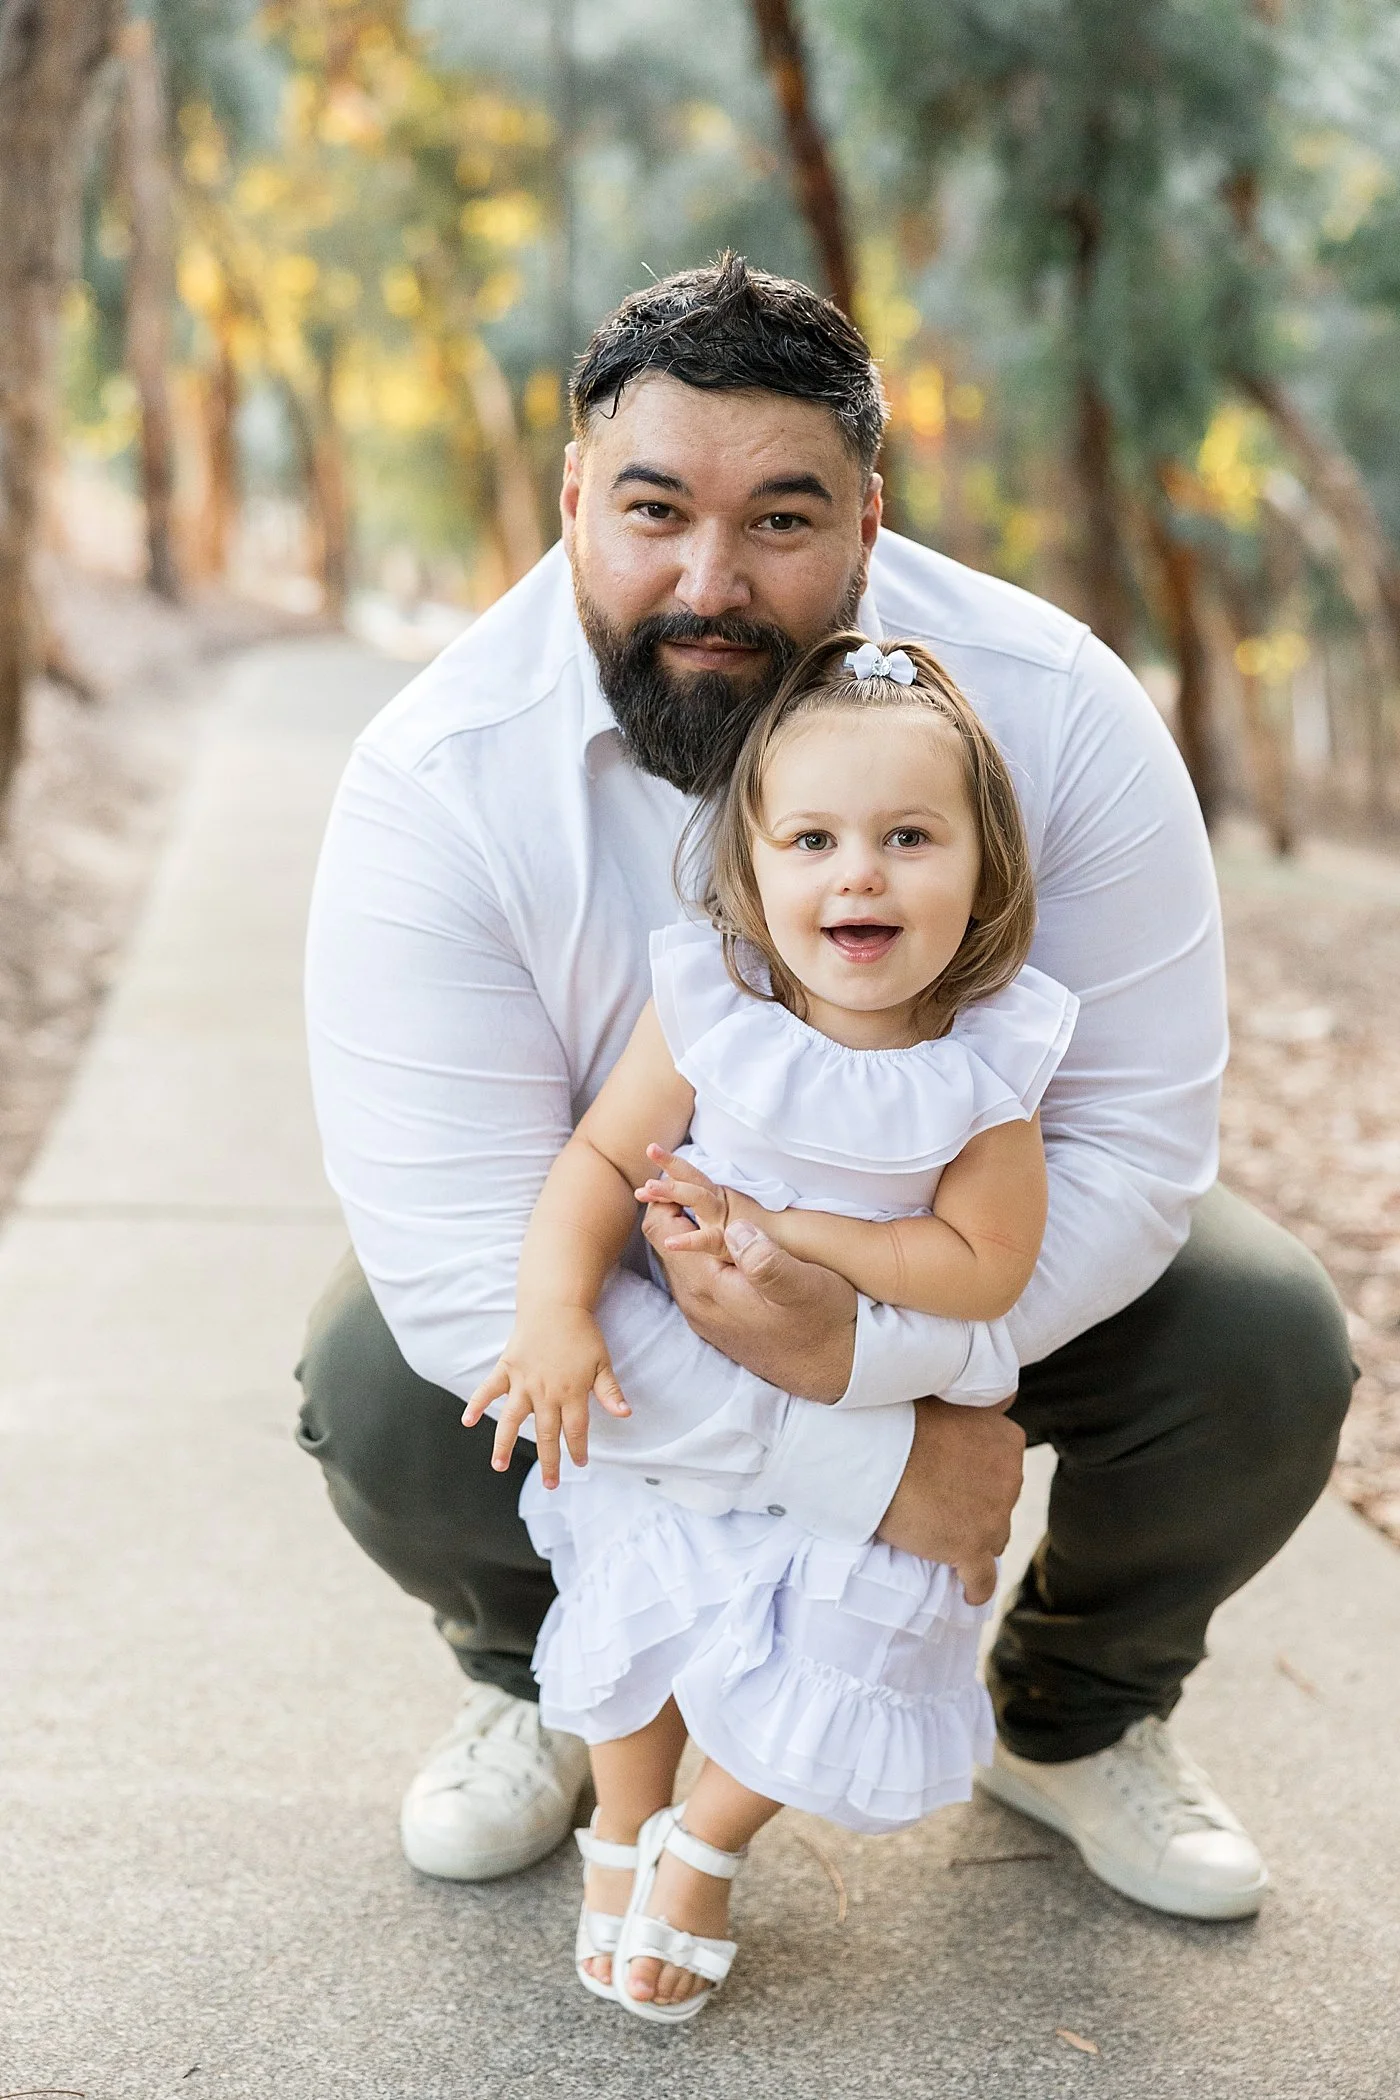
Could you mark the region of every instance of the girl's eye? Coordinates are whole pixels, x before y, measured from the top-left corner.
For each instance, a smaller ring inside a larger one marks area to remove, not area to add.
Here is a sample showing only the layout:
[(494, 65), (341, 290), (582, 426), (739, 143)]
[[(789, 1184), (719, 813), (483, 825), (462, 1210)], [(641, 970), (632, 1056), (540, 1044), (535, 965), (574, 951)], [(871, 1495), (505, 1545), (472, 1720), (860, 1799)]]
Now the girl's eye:
[(918, 827), (901, 827), (890, 834), (889, 842), (896, 847), (910, 848), (927, 842), (928, 834)]
[(828, 849), (832, 842), (830, 835), (821, 830), (811, 830), (798, 835), (793, 842), (798, 849), (805, 852), (817, 852)]

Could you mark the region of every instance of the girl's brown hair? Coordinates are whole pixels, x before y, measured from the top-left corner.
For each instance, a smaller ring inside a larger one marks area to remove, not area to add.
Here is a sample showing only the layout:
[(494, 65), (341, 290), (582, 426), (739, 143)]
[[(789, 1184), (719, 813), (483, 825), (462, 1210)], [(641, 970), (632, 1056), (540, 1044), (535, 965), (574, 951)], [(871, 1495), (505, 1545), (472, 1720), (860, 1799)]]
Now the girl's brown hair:
[[(764, 834), (763, 783), (772, 748), (783, 731), (798, 718), (834, 709), (925, 708), (954, 731), (962, 754), (968, 798), (979, 836), (981, 867), (974, 913), (967, 934), (946, 970), (922, 995), (916, 1017), (920, 1026), (942, 1034), (960, 1009), (1006, 987), (1026, 961), (1035, 928), (1035, 893), (1024, 827), (1010, 774), (998, 747), (962, 692), (932, 655), (916, 641), (882, 642), (885, 654), (901, 649), (915, 667), (915, 682), (906, 685), (879, 674), (858, 679), (844, 660), (868, 641), (857, 632), (839, 632), (814, 645), (793, 666), (750, 730), (730, 778), (716, 787), (688, 824), (677, 858), (677, 869), (704, 873), (686, 887), (722, 935), (726, 964), (735, 985), (756, 997), (774, 999), (805, 1019), (804, 991), (775, 951), (766, 926), (753, 865), (752, 838)], [(753, 961), (745, 971), (745, 949), (766, 965), (770, 989), (753, 981)]]

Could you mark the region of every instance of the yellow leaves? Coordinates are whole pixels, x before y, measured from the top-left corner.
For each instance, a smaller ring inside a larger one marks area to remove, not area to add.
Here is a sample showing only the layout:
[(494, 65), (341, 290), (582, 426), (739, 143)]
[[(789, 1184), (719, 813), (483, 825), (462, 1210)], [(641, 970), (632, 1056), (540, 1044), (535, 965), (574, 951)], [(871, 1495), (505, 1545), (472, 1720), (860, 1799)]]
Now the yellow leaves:
[(986, 405), (986, 397), (983, 389), (972, 382), (961, 382), (952, 389), (948, 403), (949, 412), (955, 421), (974, 426), (981, 421)]
[(224, 303), (226, 295), (224, 273), (212, 251), (202, 242), (190, 242), (182, 251), (177, 262), (177, 281), (180, 298), (191, 311), (206, 318), (217, 312)]
[(737, 143), (737, 129), (728, 111), (713, 103), (697, 100), (680, 104), (675, 113), (675, 119), (682, 138), (687, 145), (700, 152), (721, 153), (733, 151)]
[(1293, 157), (1297, 166), (1327, 179), (1331, 199), (1321, 221), (1321, 231), (1328, 240), (1348, 241), (1380, 199), (1396, 190), (1394, 169), (1370, 147), (1341, 131), (1323, 130), (1304, 134), (1294, 143)]
[(1284, 684), (1306, 661), (1310, 653), (1308, 642), (1300, 632), (1285, 629), (1262, 635), (1243, 638), (1233, 652), (1235, 665), (1244, 677), (1260, 679), (1267, 684)]
[(498, 248), (516, 248), (526, 245), (537, 237), (541, 226), (540, 200), (527, 191), (515, 190), (485, 198), (472, 200), (463, 207), (460, 216), (460, 225), (464, 236)]
[(421, 311), (423, 303), (421, 286), (414, 270), (406, 266), (397, 266), (383, 272), (380, 282), (381, 297), (387, 311), (398, 318), (411, 319)]
[(282, 168), (266, 162), (253, 164), (239, 179), (234, 194), (234, 208), (243, 215), (257, 217), (276, 211), (290, 195), (289, 177)]
[(546, 431), (555, 427), (559, 421), (561, 408), (561, 387), (559, 374), (551, 368), (538, 368), (530, 374), (523, 390), (521, 406), (526, 426), (535, 431)]
[(1256, 456), (1265, 430), (1258, 414), (1237, 404), (1226, 404), (1215, 413), (1200, 446), (1196, 465), (1205, 505), (1237, 529), (1254, 529), (1265, 480), (1265, 469)]
[(475, 301), (476, 312), (479, 319), (488, 323), (500, 320), (517, 304), (524, 291), (524, 280), (520, 272), (514, 269), (499, 269), (488, 276), (480, 286)]
[(431, 349), (420, 344), (401, 352), (390, 353), (362, 338), (353, 344), (337, 377), (335, 409), (348, 430), (363, 431), (382, 429), (403, 436), (450, 425), (454, 408)]
[(458, 132), (466, 149), (489, 147), (541, 150), (552, 141), (553, 127), (547, 112), (540, 108), (516, 102), (498, 94), (483, 92), (464, 98), (457, 107)]
[(282, 298), (294, 301), (306, 301), (316, 288), (320, 275), (319, 267), (314, 258), (303, 253), (289, 253), (275, 257), (270, 264), (269, 277), (273, 291)]
[(931, 362), (914, 366), (909, 375), (905, 391), (905, 405), (908, 424), (915, 436), (928, 440), (940, 439), (946, 427), (947, 415), (944, 376), (940, 368)]
[(325, 144), (358, 148), (376, 147), (382, 142), (384, 131), (381, 115), (369, 95), (352, 83), (338, 82), (331, 86), (324, 99), (317, 124), (317, 135)]

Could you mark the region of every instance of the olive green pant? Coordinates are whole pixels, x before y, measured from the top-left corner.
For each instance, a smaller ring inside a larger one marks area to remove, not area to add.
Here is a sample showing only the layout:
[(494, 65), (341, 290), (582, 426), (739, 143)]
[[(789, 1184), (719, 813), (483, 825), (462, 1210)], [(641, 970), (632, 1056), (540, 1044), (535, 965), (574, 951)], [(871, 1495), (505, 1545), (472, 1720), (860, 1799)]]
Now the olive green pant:
[[(1144, 1714), (1168, 1715), (1203, 1652), (1212, 1611), (1277, 1552), (1324, 1488), (1354, 1379), (1342, 1309), (1322, 1268), (1297, 1240), (1218, 1186), (1198, 1205), (1189, 1241), (1160, 1280), (1126, 1309), (1025, 1370), (1013, 1414), (1032, 1444), (1050, 1443), (1058, 1454), (1046, 1534), (1001, 1628), (988, 1674), (1001, 1736), (1015, 1752), (1041, 1761), (1065, 1761), (1108, 1746)], [(407, 1368), (353, 1259), (346, 1259), (313, 1312), (302, 1365), (301, 1446), (321, 1461), (334, 1508), (361, 1547), (409, 1593), (428, 1602), (468, 1676), (534, 1698), (529, 1662), (537, 1631), (554, 1593), (548, 1565), (535, 1554), (516, 1506), (534, 1447), (519, 1448), (507, 1474), (489, 1468), (493, 1423), (462, 1429), (460, 1401)]]

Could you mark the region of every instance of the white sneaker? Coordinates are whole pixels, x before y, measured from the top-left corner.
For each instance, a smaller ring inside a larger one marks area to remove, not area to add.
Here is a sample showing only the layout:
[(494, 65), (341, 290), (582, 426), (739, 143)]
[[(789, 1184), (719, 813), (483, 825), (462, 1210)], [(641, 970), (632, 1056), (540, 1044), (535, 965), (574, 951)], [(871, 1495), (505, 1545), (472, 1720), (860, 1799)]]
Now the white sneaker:
[(538, 1705), (485, 1684), (474, 1684), (465, 1697), (455, 1722), (407, 1790), (401, 1813), (401, 1845), (410, 1864), (428, 1876), (475, 1882), (513, 1874), (549, 1855), (572, 1830), (578, 1799), (589, 1771), (587, 1747), (576, 1737), (541, 1727)]
[(1200, 1770), (1174, 1742), (1164, 1723), (1153, 1716), (1132, 1724), (1117, 1744), (1087, 1757), (1055, 1764), (1023, 1760), (998, 1741), (992, 1766), (977, 1770), (978, 1784), (989, 1794), (1070, 1838), (1095, 1874), (1120, 1892), (1151, 1908), (1183, 1916), (1219, 1920), (1256, 1913), (1270, 1877), (1256, 1846)]

